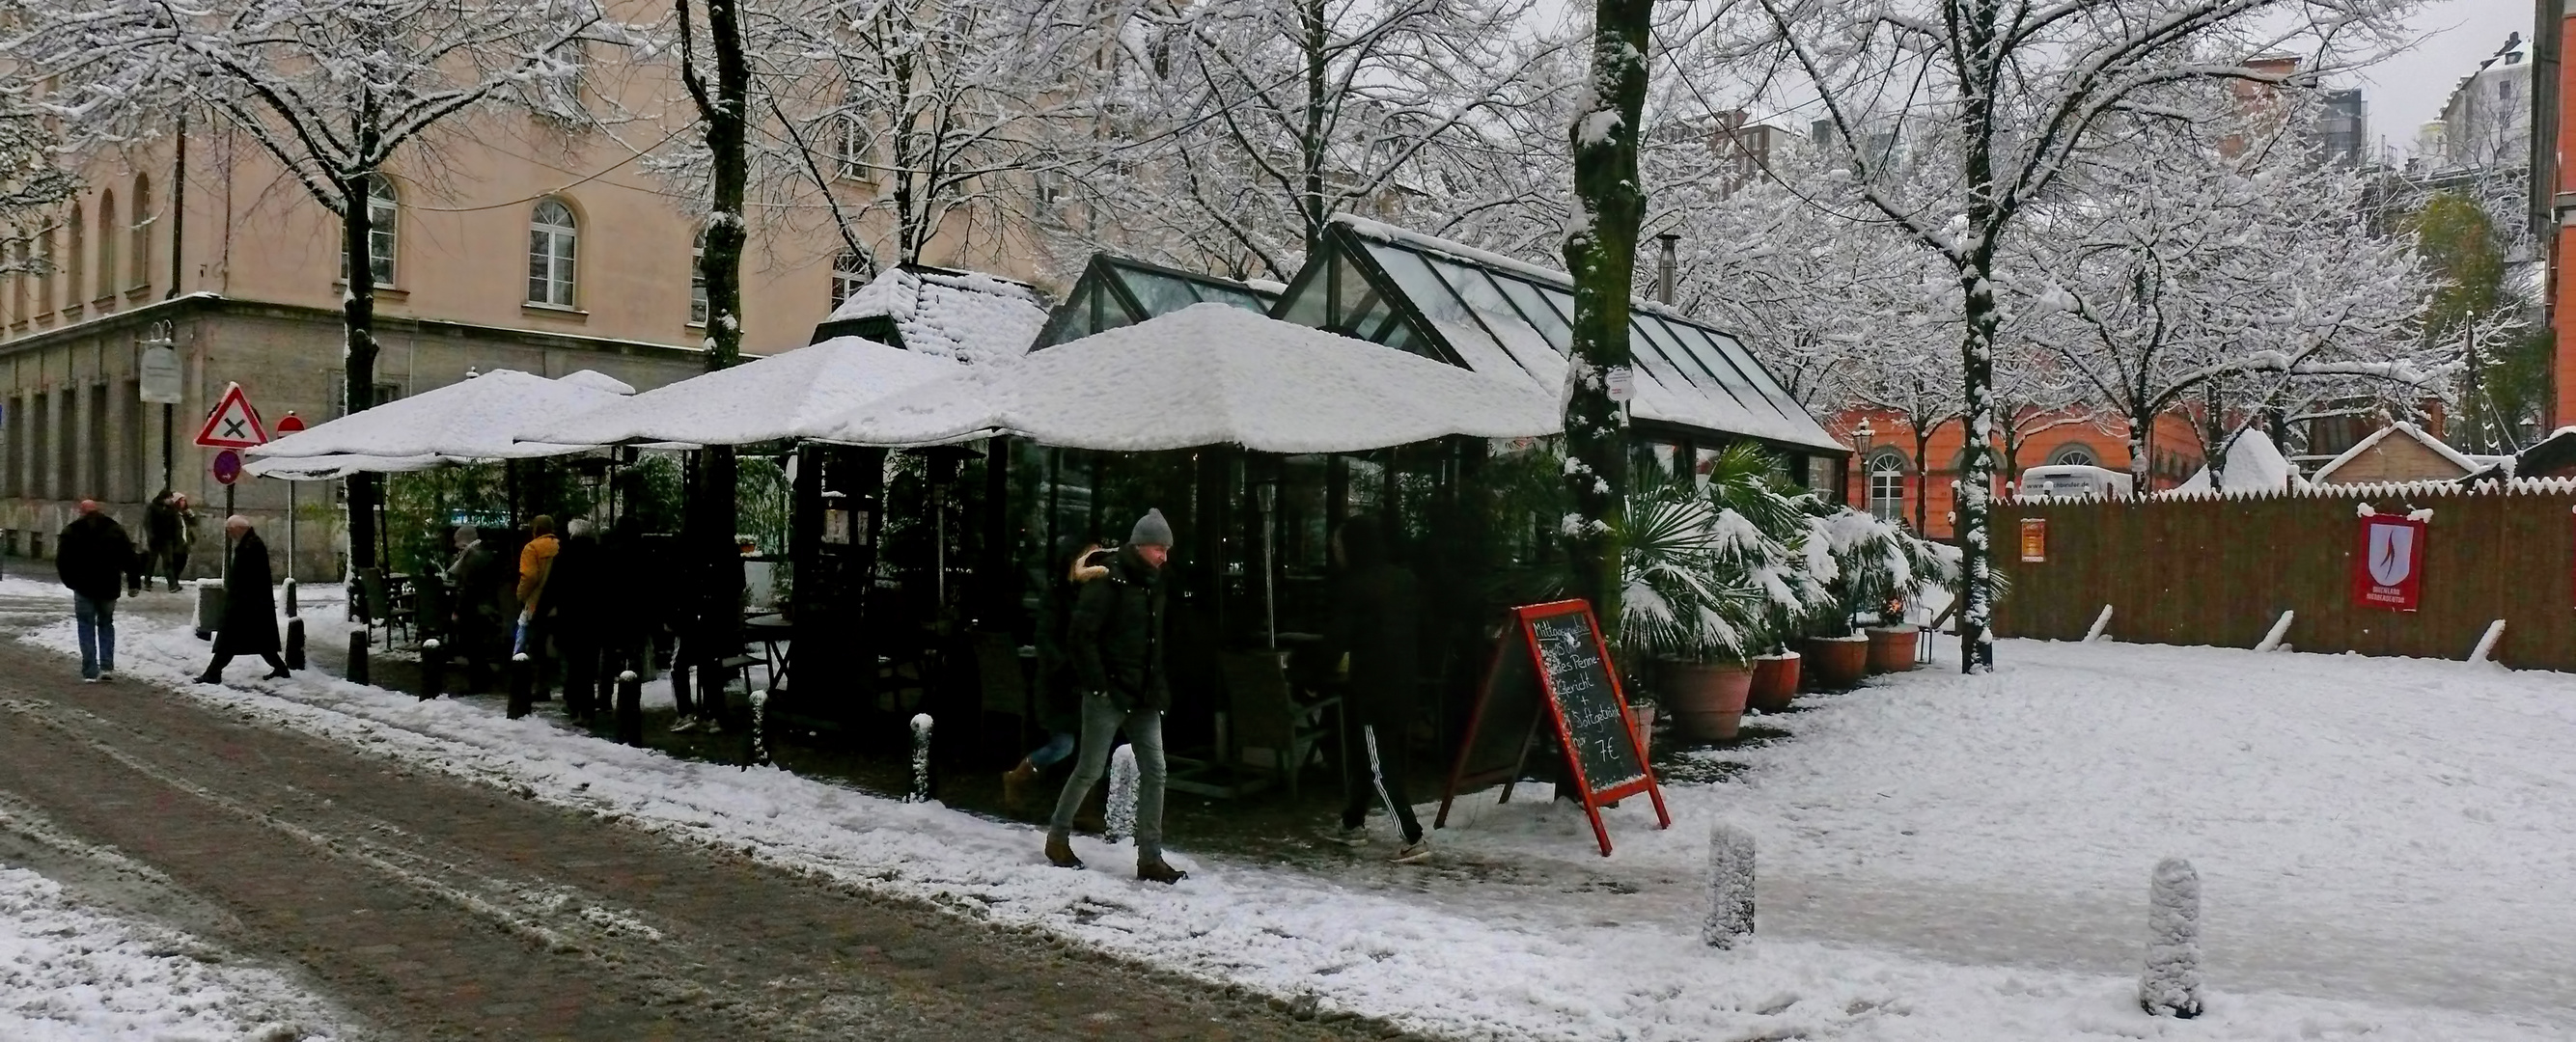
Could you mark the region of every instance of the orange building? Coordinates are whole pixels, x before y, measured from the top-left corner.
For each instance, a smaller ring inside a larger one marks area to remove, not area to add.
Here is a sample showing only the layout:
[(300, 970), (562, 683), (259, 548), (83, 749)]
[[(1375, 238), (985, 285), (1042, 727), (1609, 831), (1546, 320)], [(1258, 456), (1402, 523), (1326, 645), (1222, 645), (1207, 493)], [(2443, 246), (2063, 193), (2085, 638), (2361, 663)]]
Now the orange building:
[[(1898, 519), (1936, 539), (1951, 538), (1956, 482), (1964, 466), (1965, 424), (1954, 419), (1933, 426), (1921, 447), (1919, 459), (1929, 461), (1928, 469), (1918, 470), (1916, 432), (1901, 414), (1873, 408), (1844, 411), (1825, 422), (1828, 431), (1855, 447), (1855, 461), (1846, 478), (1846, 500), (1882, 517)], [(2045, 465), (2093, 465), (2126, 472), (2131, 464), (2126, 422), (2068, 412), (2053, 414), (2032, 413), (2019, 417), (2018, 428), (2028, 432), (2015, 456), (1998, 461), (1998, 493), (2028, 468)], [(2198, 440), (2185, 416), (2160, 415), (2149, 439), (2149, 491), (2178, 485), (2203, 465)]]

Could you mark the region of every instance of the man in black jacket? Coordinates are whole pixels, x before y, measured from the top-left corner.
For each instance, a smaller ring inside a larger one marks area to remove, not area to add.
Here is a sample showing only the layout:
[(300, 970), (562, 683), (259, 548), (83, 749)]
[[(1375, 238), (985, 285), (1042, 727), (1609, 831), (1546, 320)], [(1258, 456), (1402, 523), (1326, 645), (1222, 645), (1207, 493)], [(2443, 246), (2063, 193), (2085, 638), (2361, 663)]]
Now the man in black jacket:
[(1374, 517), (1360, 516), (1347, 520), (1335, 537), (1333, 547), (1343, 567), (1325, 651), (1332, 660), (1348, 654), (1348, 683), (1342, 716), (1347, 799), (1334, 840), (1354, 847), (1366, 843), (1365, 818), (1372, 794), (1382, 800), (1399, 827), (1402, 843), (1393, 860), (1403, 864), (1429, 858), (1429, 844), (1414, 814), (1404, 784), (1408, 762), (1406, 736), (1415, 713), (1418, 585), (1412, 573), (1387, 561), (1382, 530)]
[(105, 679), (113, 672), (115, 639), (114, 608), (136, 550), (127, 532), (92, 499), (78, 503), (78, 517), (62, 531), (56, 548), (59, 580), (75, 594), (76, 627), (81, 651), (82, 678), (90, 683)]
[(1127, 544), (1116, 552), (1107, 575), (1084, 585), (1076, 603), (1067, 644), (1081, 687), (1081, 732), (1076, 769), (1058, 799), (1045, 852), (1052, 865), (1082, 868), (1069, 843), (1072, 820), (1081, 803), (1104, 773), (1114, 735), (1123, 730), (1134, 750), (1140, 775), (1135, 831), (1138, 879), (1171, 884), (1186, 877), (1163, 860), (1160, 846), (1166, 767), (1162, 734), (1162, 712), (1170, 704), (1164, 649), (1166, 605), (1163, 571), (1173, 540), (1172, 528), (1156, 509), (1135, 524)]

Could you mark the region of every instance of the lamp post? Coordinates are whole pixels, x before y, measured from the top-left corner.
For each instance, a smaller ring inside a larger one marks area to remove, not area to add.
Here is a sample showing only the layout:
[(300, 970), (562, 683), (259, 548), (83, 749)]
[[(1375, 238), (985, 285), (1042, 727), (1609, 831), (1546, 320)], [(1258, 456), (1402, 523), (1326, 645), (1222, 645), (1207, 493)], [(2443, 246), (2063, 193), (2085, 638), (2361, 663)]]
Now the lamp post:
[(1855, 457), (1862, 480), (1861, 484), (1862, 502), (1864, 509), (1869, 509), (1871, 505), (1870, 471), (1867, 455), (1875, 434), (1869, 419), (1865, 415), (1852, 433), (1855, 447)]

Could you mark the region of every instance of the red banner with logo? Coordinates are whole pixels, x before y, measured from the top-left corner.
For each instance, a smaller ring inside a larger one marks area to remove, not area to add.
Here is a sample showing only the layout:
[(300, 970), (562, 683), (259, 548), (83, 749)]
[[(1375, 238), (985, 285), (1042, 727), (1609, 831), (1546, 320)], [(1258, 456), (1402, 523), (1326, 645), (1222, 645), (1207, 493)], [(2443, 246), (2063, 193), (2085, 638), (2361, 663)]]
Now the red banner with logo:
[(2428, 523), (2399, 516), (2369, 516), (2360, 518), (2357, 549), (2353, 557), (2353, 596), (2357, 606), (2400, 611), (2418, 610)]

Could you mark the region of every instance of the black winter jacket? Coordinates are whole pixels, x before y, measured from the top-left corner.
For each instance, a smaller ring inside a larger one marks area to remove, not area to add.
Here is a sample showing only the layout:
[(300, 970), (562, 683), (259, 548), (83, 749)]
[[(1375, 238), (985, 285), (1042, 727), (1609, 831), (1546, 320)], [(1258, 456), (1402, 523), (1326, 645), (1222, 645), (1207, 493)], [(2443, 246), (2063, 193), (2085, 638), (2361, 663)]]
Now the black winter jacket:
[(231, 557), (224, 579), (224, 612), (212, 650), (221, 655), (274, 654), (281, 649), (274, 589), (274, 572), (264, 540), (254, 531), (246, 531), (230, 550)]
[(1164, 644), (1166, 597), (1162, 570), (1149, 565), (1132, 546), (1119, 548), (1106, 575), (1083, 585), (1074, 609), (1069, 642), (1076, 672), (1086, 690), (1105, 692), (1121, 710), (1170, 708)]
[(63, 585), (94, 601), (113, 600), (119, 596), (135, 557), (133, 542), (121, 525), (102, 511), (81, 516), (68, 525), (60, 535), (57, 547), (58, 576)]
[(1327, 655), (1336, 660), (1342, 652), (1350, 655), (1348, 704), (1357, 719), (1365, 723), (1400, 726), (1410, 723), (1416, 698), (1418, 643), (1418, 583), (1410, 571), (1381, 562), (1355, 571), (1342, 577), (1326, 642)]

